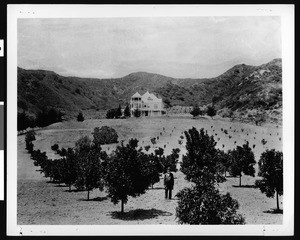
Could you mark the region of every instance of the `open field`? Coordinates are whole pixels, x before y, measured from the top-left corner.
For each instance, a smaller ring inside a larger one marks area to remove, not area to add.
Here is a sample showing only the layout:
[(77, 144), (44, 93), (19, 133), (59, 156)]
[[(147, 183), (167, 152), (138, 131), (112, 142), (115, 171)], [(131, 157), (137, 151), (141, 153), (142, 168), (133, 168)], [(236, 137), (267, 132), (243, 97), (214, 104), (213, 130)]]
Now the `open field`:
[[(173, 200), (164, 200), (163, 180), (154, 185), (154, 189), (149, 189), (145, 194), (135, 198), (130, 198), (125, 207), (126, 214), (121, 217), (118, 213), (121, 204), (115, 205), (106, 197), (106, 193), (95, 190), (91, 192), (90, 201), (86, 201), (86, 192), (67, 191), (68, 187), (46, 182), (50, 179), (43, 177), (33, 163), (25, 148), (24, 134), (18, 138), (18, 224), (147, 224), (176, 224), (175, 213), (177, 202), (175, 195), (178, 191), (191, 184), (184, 180), (184, 175), (179, 171), (174, 174), (175, 182)], [(150, 152), (154, 150), (149, 138), (159, 136), (159, 140), (155, 147), (161, 147), (165, 149), (165, 154), (170, 154), (172, 149), (177, 147), (181, 149), (180, 158), (185, 152), (185, 142), (180, 146), (178, 141), (183, 132), (194, 126), (198, 129), (203, 128), (216, 140), (218, 148), (225, 150), (231, 149), (248, 141), (251, 148), (255, 143), (254, 153), (257, 162), (263, 151), (267, 148), (271, 149), (282, 150), (282, 128), (278, 126), (256, 126), (218, 118), (212, 119), (205, 117), (197, 119), (192, 119), (190, 114), (177, 116), (153, 118), (137, 118), (111, 120), (107, 119), (93, 119), (82, 122), (70, 121), (54, 124), (38, 131), (34, 142), (34, 148), (46, 151), (49, 158), (60, 158), (49, 148), (56, 143), (61, 147), (73, 147), (76, 140), (83, 136), (88, 135), (92, 137), (92, 132), (95, 127), (111, 126), (118, 132), (119, 140), (127, 141), (131, 138), (138, 138), (140, 146), (151, 145)], [(229, 192), (240, 204), (239, 212), (246, 218), (246, 224), (282, 224), (282, 214), (273, 214), (272, 209), (276, 207), (276, 199), (268, 198), (257, 189), (251, 187), (257, 178), (242, 176), (242, 187), (237, 187), (240, 179), (230, 177), (218, 187), (224, 193)], [(102, 146), (104, 150), (110, 152), (115, 148), (116, 144)], [(268, 142), (263, 146), (261, 142), (263, 138)], [(228, 134), (220, 131), (227, 128)], [(282, 196), (280, 202), (282, 208)], [(256, 174), (258, 169), (256, 164)]]

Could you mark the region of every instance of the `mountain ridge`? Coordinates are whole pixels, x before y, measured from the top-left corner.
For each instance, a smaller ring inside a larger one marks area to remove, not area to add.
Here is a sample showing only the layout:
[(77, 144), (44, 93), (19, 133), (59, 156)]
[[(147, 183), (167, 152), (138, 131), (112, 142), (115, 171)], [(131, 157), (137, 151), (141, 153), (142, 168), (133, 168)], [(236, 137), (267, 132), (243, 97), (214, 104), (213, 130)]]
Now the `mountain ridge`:
[(32, 114), (35, 115), (46, 107), (55, 107), (67, 113), (67, 115), (73, 115), (79, 111), (104, 111), (116, 107), (120, 104), (124, 106), (128, 103), (131, 95), (138, 91), (142, 93), (146, 91), (153, 92), (161, 96), (167, 106), (191, 106), (196, 104), (200, 106), (208, 105), (213, 103), (220, 112), (225, 109), (235, 112), (242, 110), (255, 110), (262, 112), (271, 109), (281, 111), (282, 104), (282, 100), (281, 96), (282, 88), (281, 84), (282, 80), (282, 60), (277, 58), (259, 66), (254, 66), (243, 64), (239, 64), (234, 66), (218, 76), (213, 78), (173, 78), (159, 74), (140, 71), (131, 73), (119, 78), (108, 78), (104, 79), (92, 78), (69, 77), (61, 76), (53, 71), (43, 70), (28, 70), (18, 67), (18, 111), (27, 111)]

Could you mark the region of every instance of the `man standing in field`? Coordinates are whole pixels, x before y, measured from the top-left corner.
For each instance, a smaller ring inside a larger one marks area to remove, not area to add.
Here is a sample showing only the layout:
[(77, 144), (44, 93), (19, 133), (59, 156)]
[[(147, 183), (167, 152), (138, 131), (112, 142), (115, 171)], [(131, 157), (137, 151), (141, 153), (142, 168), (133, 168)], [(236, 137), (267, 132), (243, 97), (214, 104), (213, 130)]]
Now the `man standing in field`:
[(164, 176), (164, 182), (165, 192), (165, 196), (166, 200), (167, 198), (171, 199), (172, 197), (172, 191), (174, 184), (174, 177), (170, 170), (170, 166), (169, 168), (168, 166), (167, 171)]

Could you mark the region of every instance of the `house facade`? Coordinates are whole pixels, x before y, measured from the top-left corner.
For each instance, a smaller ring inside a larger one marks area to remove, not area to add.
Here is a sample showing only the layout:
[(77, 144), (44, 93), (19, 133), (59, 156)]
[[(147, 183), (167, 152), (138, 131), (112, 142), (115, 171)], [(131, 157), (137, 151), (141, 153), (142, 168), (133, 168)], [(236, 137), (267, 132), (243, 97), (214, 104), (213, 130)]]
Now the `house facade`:
[(133, 116), (135, 109), (139, 109), (141, 112), (141, 116), (160, 116), (164, 114), (165, 112), (163, 105), (162, 99), (159, 98), (152, 94), (147, 91), (145, 94), (141, 95), (137, 92), (131, 97), (130, 104), (131, 115)]

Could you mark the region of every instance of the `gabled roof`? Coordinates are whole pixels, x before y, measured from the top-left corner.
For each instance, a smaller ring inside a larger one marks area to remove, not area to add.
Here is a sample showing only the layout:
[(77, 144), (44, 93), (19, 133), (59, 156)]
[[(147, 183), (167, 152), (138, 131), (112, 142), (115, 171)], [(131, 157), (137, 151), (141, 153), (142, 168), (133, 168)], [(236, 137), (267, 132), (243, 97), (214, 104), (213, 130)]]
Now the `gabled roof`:
[(155, 102), (159, 102), (162, 100), (158, 98), (153, 94), (152, 94), (147, 91), (146, 93), (142, 95), (142, 97), (143, 101), (147, 101), (149, 97)]
[(142, 97), (137, 91), (132, 97), (132, 98), (137, 97)]

